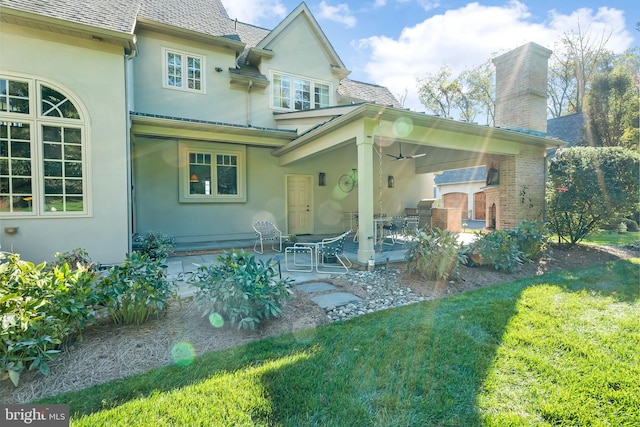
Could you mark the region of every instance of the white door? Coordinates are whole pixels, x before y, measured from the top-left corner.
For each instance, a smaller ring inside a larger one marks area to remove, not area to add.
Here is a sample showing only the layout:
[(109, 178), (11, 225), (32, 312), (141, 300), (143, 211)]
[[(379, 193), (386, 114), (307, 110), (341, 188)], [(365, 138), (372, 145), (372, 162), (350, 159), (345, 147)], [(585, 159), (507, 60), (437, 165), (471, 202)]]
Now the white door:
[(287, 234), (313, 234), (313, 216), (312, 193), (313, 175), (287, 175), (286, 179), (287, 193)]

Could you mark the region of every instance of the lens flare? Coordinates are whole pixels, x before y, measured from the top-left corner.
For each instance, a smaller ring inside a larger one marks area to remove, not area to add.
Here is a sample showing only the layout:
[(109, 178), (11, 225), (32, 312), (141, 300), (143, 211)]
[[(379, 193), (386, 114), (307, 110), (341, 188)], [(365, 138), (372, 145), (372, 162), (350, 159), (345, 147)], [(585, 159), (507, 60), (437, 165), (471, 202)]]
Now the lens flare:
[(171, 352), (171, 356), (173, 363), (177, 366), (188, 366), (192, 363), (195, 356), (195, 350), (191, 344), (186, 342), (179, 342), (173, 346)]
[(209, 316), (209, 321), (213, 327), (218, 328), (222, 327), (224, 324), (224, 320), (220, 314), (216, 313), (211, 313)]
[(396, 120), (393, 125), (393, 131), (396, 136), (401, 138), (406, 137), (412, 132), (413, 128), (413, 124), (410, 118), (401, 117)]

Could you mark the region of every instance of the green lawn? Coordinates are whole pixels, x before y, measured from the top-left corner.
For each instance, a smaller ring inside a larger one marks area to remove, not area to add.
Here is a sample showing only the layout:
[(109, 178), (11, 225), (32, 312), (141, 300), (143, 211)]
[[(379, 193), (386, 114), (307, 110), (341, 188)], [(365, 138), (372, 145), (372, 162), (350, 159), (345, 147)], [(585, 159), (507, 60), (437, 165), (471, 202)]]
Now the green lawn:
[(630, 232), (620, 233), (612, 231), (601, 231), (592, 234), (583, 239), (580, 243), (590, 245), (625, 245), (637, 242), (640, 238), (640, 232)]
[(377, 313), (202, 356), (188, 366), (171, 366), (81, 391), (43, 400), (49, 403), (67, 403), (71, 406), (73, 426), (256, 426), (473, 426), (640, 425), (640, 258), (537, 277)]

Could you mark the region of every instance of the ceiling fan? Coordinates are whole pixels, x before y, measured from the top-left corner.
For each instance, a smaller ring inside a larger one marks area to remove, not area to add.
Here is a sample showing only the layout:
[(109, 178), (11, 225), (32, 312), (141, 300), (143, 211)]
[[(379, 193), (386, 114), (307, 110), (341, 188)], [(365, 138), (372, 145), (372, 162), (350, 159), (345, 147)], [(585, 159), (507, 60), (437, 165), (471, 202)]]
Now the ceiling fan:
[(414, 154), (415, 155), (406, 156), (402, 155), (401, 144), (402, 143), (398, 142), (399, 146), (399, 155), (397, 156), (390, 154), (386, 154), (391, 157), (392, 157), (396, 160), (400, 160), (411, 159), (421, 157), (426, 155), (426, 153)]

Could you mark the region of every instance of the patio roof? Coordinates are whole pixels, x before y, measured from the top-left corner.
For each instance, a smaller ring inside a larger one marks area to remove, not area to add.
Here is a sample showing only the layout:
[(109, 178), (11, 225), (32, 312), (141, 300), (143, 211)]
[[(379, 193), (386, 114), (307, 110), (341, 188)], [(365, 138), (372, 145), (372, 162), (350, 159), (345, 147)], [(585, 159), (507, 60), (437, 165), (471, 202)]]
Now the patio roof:
[[(510, 155), (519, 154), (521, 144), (546, 148), (564, 146), (566, 142), (520, 131), (479, 125), (375, 104), (365, 103), (347, 110), (344, 114), (310, 130), (283, 147), (277, 149), (273, 153), (279, 160), (279, 165), (284, 166), (346, 144), (355, 142), (358, 138), (373, 138), (375, 142), (384, 148), (394, 142), (417, 145), (416, 151), (429, 154), (414, 161), (417, 174), (481, 165), (485, 154)], [(326, 111), (316, 113), (326, 115)]]

